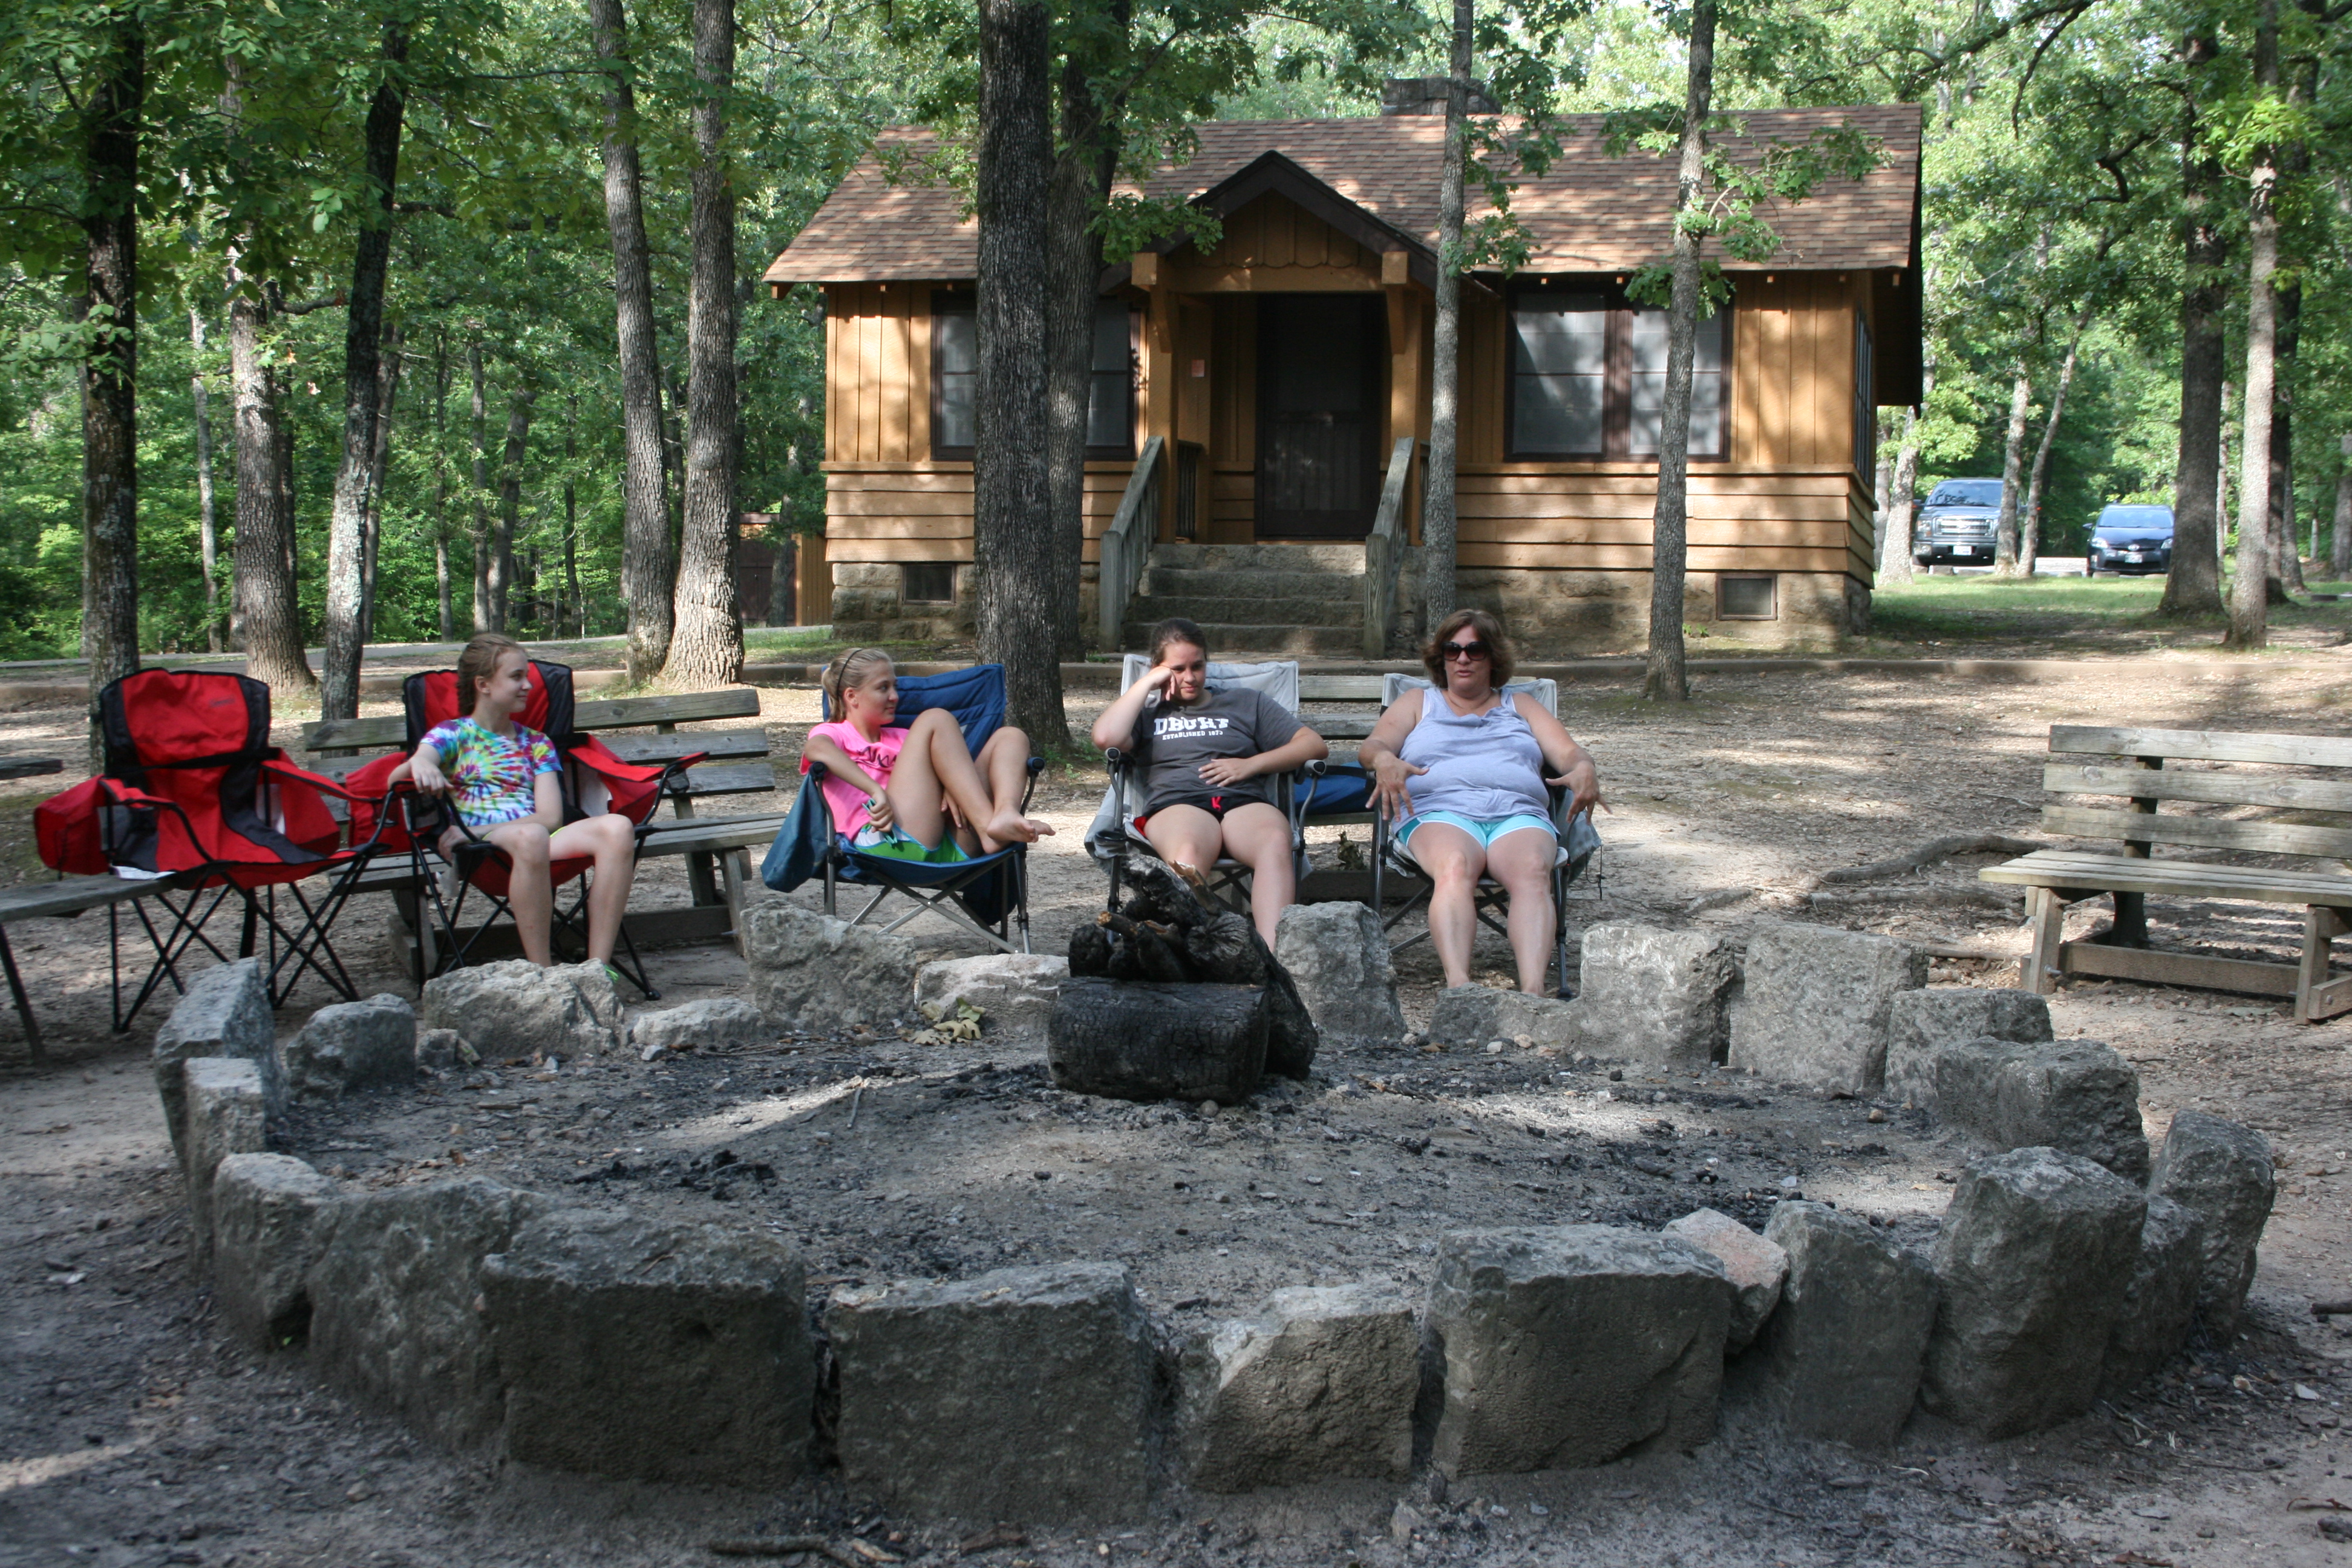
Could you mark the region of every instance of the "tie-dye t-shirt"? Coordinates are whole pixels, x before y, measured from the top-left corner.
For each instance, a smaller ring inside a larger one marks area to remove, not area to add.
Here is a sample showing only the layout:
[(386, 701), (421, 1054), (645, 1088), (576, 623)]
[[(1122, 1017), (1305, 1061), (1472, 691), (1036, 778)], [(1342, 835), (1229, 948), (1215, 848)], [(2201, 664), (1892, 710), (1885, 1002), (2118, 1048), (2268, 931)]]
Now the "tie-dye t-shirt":
[(536, 809), (535, 781), (539, 774), (558, 772), (559, 759), (550, 741), (541, 732), (516, 723), (511, 736), (502, 736), (467, 717), (438, 724), (425, 736), (421, 744), (432, 748), (440, 759), (440, 768), (452, 784), (450, 797), (466, 826), (477, 831), (530, 816)]

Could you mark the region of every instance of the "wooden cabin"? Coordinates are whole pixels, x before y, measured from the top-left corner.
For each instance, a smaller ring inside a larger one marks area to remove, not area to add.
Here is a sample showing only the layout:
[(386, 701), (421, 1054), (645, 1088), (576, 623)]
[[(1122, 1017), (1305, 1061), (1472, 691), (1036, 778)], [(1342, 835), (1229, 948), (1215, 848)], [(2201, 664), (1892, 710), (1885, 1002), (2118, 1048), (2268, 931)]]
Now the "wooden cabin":
[[(1223, 221), (1213, 247), (1179, 239), (1139, 250), (1101, 279), (1087, 486), (1087, 624), (1129, 644), (1146, 617), (1193, 612), (1223, 649), (1366, 653), (1361, 590), (1315, 582), (1316, 573), (1363, 580), (1365, 557), (1400, 560), (1409, 605), (1420, 538), (1421, 461), (1428, 435), (1442, 118), (1407, 114), (1339, 121), (1202, 123), (1195, 157), (1149, 180), (1146, 195), (1197, 204)], [(1783, 243), (1768, 264), (1723, 263), (1733, 298), (1702, 330), (1691, 435), (1688, 618), (1769, 642), (1826, 642), (1866, 625), (1872, 580), (1875, 408), (1916, 402), (1920, 367), (1918, 109), (1892, 106), (1746, 114), (1746, 140), (1795, 142), (1849, 118), (1881, 145), (1878, 168), (1768, 215)], [(1608, 157), (1593, 116), (1575, 119), (1553, 170), (1519, 184), (1513, 207), (1536, 248), (1515, 276), (1478, 273), (1465, 284), (1461, 351), (1458, 578), (1463, 601), (1499, 610), (1524, 643), (1556, 654), (1640, 646), (1646, 625), (1664, 317), (1625, 298), (1630, 272), (1666, 255), (1675, 179), (1671, 157)], [(971, 459), (976, 231), (953, 188), (924, 179), (927, 134), (897, 130), (850, 174), (764, 275), (777, 299), (802, 283), (820, 288), (827, 334), (826, 540), (835, 626), (856, 638), (937, 637), (969, 628), (973, 561)], [(1102, 536), (1124, 506), (1110, 605), (1097, 603)], [(1405, 546), (1368, 552), (1368, 534)]]

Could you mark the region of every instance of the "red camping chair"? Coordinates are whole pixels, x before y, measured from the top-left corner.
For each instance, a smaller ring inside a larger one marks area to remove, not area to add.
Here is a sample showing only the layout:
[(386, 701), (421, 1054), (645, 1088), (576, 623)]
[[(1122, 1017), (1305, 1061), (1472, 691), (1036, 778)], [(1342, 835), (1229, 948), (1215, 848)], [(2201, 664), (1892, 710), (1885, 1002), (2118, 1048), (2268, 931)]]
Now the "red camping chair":
[[(501, 916), (511, 921), (509, 858), (467, 829), (445, 802), (417, 795), (403, 784), (396, 807), (387, 806), (386, 846), (407, 851), (442, 939), (436, 972), (461, 966)], [(694, 752), (660, 766), (626, 763), (596, 737), (574, 731), (573, 679), (569, 667), (531, 661), (530, 698), (516, 721), (547, 735), (563, 764), (558, 772), (566, 824), (610, 812), (628, 817), (641, 845), (660, 800), (704, 754)], [(408, 757), (432, 728), (471, 710), (462, 701), (456, 670), (413, 674), (403, 684), (408, 749), (372, 763), (350, 775), (353, 789), (386, 791), (389, 773)], [(570, 933), (586, 946), (584, 885), (568, 910), (557, 900), (550, 935), (552, 945)], [(615, 963), (649, 1000), (660, 994), (651, 987), (625, 926)], [(583, 877), (593, 861), (572, 857), (551, 862), (554, 889)], [(462, 928), (466, 902), (478, 890), (490, 906), (489, 912), (468, 932)], [(440, 842), (453, 826), (458, 833), (445, 861)], [(438, 860), (454, 872), (446, 885), (435, 868)]]
[[(348, 1000), (357, 992), (331, 944), (331, 929), (367, 863), (381, 847), (382, 804), (291, 763), (269, 742), (270, 693), (265, 683), (241, 675), (146, 669), (111, 682), (100, 691), (97, 706), (106, 772), (45, 802), (36, 812), (37, 839), (45, 863), (62, 872), (152, 879), (155, 900), (171, 913), (167, 930), (159, 931), (142, 898), (131, 905), (157, 958), (127, 1012), (122, 1006), (121, 937), (116, 906), (109, 910), (115, 1029), (126, 1029), (162, 979), (184, 991), (177, 965), (198, 943), (226, 963), (228, 957), (205, 932), (211, 916), (234, 895), (243, 905), (239, 956), (251, 956), (262, 929), (268, 931), (267, 973), (271, 1005), (281, 1005), (307, 969)], [(352, 834), (330, 812), (330, 797), (351, 803)], [(299, 884), (323, 873), (330, 880), (314, 903)], [(280, 916), (281, 889), (300, 913)]]

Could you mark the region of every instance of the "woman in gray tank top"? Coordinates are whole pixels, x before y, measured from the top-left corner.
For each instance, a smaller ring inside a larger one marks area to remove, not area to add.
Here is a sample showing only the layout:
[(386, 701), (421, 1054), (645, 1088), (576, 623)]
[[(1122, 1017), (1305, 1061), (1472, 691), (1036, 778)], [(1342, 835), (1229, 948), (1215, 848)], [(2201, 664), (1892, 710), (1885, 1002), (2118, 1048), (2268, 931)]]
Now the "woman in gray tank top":
[(1549, 813), (1548, 785), (1570, 791), (1570, 816), (1601, 803), (1592, 759), (1546, 708), (1528, 693), (1504, 693), (1515, 662), (1499, 620), (1482, 610), (1458, 610), (1444, 620), (1423, 652), (1433, 687), (1407, 691), (1384, 713), (1360, 752), (1360, 762), (1373, 772), (1375, 807), (1392, 823), (1395, 839), (1435, 884), (1429, 909), (1430, 932), (1449, 987), (1466, 984), (1476, 923), (1475, 894), (1481, 875), (1493, 877), (1508, 893), (1507, 928), (1522, 992), (1540, 994), (1557, 926), (1549, 878), (1559, 845)]

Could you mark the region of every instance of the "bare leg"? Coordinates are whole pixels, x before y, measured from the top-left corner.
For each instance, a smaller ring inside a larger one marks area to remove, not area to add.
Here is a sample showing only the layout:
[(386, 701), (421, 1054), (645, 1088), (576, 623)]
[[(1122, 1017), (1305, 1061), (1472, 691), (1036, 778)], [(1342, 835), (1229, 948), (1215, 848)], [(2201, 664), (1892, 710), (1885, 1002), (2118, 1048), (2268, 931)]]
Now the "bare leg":
[[(986, 782), (992, 809), (987, 823), (1018, 822), (1032, 830), (1034, 836), (1049, 836), (1055, 831), (1050, 826), (1021, 816), (1021, 808), (1028, 780), (1029, 739), (1024, 731), (1008, 726), (1000, 729), (984, 742), (975, 764)], [(983, 847), (990, 852), (1015, 840), (985, 827), (981, 835)]]
[(1529, 827), (1510, 832), (1496, 839), (1487, 851), (1488, 873), (1506, 889), (1508, 898), (1507, 926), (1523, 993), (1543, 994), (1556, 930), (1557, 912), (1552, 904), (1549, 873), (1558, 844), (1554, 834)]
[(1296, 876), (1288, 819), (1270, 804), (1254, 803), (1233, 808), (1222, 822), (1225, 851), (1252, 870), (1252, 921), (1269, 948), (1273, 947), (1281, 915), (1296, 900)]
[(594, 863), (588, 895), (588, 957), (591, 962), (610, 963), (633, 883), (635, 835), (627, 817), (608, 813), (563, 826), (549, 841), (554, 858), (593, 858)]
[(480, 836), (504, 853), (510, 863), (509, 901), (526, 959), (543, 967), (551, 962), (551, 932), (553, 893), (551, 879), (550, 837), (543, 826), (533, 818), (496, 826)]
[(1204, 875), (1214, 866), (1223, 837), (1217, 819), (1198, 806), (1171, 805), (1150, 814), (1145, 825), (1145, 837), (1171, 867), (1188, 867)]
[(1416, 827), (1409, 841), (1409, 853), (1434, 883), (1428, 916), (1432, 942), (1438, 953), (1448, 988), (1470, 984), (1469, 966), (1476, 927), (1475, 892), (1486, 856), (1474, 835), (1444, 823), (1431, 822)]
[[(1014, 808), (1000, 812), (950, 714), (934, 708), (917, 715), (886, 791), (897, 822), (927, 845), (938, 845), (949, 830), (948, 805), (981, 833), (983, 842), (1030, 842), (1051, 829), (1023, 818), (1017, 811), (1018, 789), (1013, 790)], [(1025, 760), (1026, 738), (1018, 742)]]

